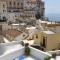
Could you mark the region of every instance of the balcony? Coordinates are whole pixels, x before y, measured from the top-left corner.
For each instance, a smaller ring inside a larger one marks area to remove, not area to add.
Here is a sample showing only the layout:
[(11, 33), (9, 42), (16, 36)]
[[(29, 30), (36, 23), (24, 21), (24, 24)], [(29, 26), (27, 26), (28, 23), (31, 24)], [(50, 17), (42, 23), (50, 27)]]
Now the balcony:
[[(31, 47), (28, 47), (32, 50), (31, 51), (29, 56), (24, 56), (24, 46), (20, 45), (20, 42), (14, 42), (10, 43), (0, 44), (0, 49), (1, 47), (0, 52), (0, 60), (19, 60), (20, 57), (20, 60), (22, 60), (22, 59), (25, 60), (44, 60), (44, 58), (51, 56), (50, 54), (46, 53)], [(23, 59), (23, 58), (24, 58), (25, 59)]]

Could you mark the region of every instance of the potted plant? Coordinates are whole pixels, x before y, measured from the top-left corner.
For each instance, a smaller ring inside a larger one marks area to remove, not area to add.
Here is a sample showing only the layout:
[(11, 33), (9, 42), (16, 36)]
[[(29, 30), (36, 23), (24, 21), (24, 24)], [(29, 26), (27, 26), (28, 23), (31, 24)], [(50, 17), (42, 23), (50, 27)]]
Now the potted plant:
[(45, 60), (50, 60), (51, 57), (47, 57), (45, 58), (43, 59)]
[(30, 55), (30, 48), (27, 46), (30, 44), (26, 43), (25, 46), (25, 55), (28, 56)]
[(56, 58), (56, 53), (53, 53), (52, 56), (52, 58)]

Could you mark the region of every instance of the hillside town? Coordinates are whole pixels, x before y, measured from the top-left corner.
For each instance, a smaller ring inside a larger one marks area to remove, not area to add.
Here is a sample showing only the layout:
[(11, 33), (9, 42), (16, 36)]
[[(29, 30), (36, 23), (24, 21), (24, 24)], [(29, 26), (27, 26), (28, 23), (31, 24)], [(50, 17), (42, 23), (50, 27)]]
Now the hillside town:
[[(47, 60), (45, 59), (52, 60), (50, 59), (56, 60), (60, 60), (57, 58), (60, 58), (60, 22), (54, 21), (49, 21), (48, 17), (45, 17), (45, 5), (44, 0), (0, 0), (0, 60), (29, 60), (29, 59), (32, 60)], [(26, 47), (26, 50), (29, 44), (29, 47), (31, 51), (30, 55), (26, 57), (27, 56), (23, 56), (22, 58), (24, 58), (26, 59), (21, 59), (21, 57), (24, 54), (24, 50), (25, 50), (24, 48)], [(18, 58), (20, 55), (20, 59), (18, 59)], [(26, 43), (27, 45), (25, 45)]]

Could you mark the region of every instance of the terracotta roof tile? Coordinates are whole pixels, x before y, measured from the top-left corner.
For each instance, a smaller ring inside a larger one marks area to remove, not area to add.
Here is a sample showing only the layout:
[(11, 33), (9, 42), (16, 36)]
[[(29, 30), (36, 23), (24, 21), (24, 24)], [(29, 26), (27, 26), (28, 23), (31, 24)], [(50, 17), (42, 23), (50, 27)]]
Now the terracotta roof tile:
[(9, 35), (9, 36), (14, 38), (20, 35), (21, 33), (22, 35), (22, 32), (14, 29), (10, 29), (6, 31), (6, 34)]

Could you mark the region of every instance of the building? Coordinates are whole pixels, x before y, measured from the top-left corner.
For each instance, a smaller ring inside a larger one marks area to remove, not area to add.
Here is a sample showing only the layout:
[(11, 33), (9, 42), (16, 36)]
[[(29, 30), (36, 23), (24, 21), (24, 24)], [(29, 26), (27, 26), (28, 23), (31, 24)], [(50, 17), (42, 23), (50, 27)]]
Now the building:
[(27, 19), (25, 18), (29, 19), (31, 18), (35, 19), (35, 11), (31, 10), (33, 11), (27, 10), (26, 9), (23, 13), (23, 15), (22, 13), (20, 17)]
[(17, 14), (13, 13), (7, 13), (9, 12), (5, 13), (0, 13), (0, 18), (4, 19), (2, 18), (5, 17), (6, 17), (8, 23), (9, 22), (15, 22), (16, 20), (16, 16), (15, 15)]
[(7, 11), (7, 5), (5, 1), (0, 1), (0, 13), (6, 13)]
[[(23, 16), (22, 18), (24, 17), (24, 14), (25, 14), (25, 16), (27, 16), (25, 17), (26, 18), (26, 17), (30, 17), (30, 18), (32, 17), (35, 18), (35, 15), (37, 11), (37, 8), (36, 7), (38, 7), (39, 8), (40, 14), (42, 16), (44, 15), (44, 2), (41, 1), (38, 1), (38, 0), (17, 0), (17, 1), (16, 0), (3, 0), (4, 1), (6, 2), (6, 5), (7, 5), (7, 10), (8, 12), (18, 12), (18, 15), (19, 13), (23, 13), (23, 15), (21, 14), (21, 16), (20, 17)], [(38, 2), (39, 2), (39, 6), (38, 6)], [(2, 1), (2, 0), (1, 0)]]
[(9, 12), (20, 12), (23, 7), (23, 5), (22, 0), (16, 0), (18, 1), (14, 0), (5, 0), (7, 4), (8, 13)]
[(14, 13), (7, 13), (6, 16), (8, 20), (6, 21), (9, 22), (15, 22), (16, 20), (16, 14)]
[(43, 40), (43, 36), (42, 32), (36, 32), (33, 36), (34, 44), (37, 44), (39, 46), (42, 40)]
[(37, 4), (36, 1), (37, 0), (24, 0), (24, 10), (31, 10), (35, 8)]
[(4, 43), (3, 36), (3, 32), (6, 28), (6, 21), (7, 21), (6, 17), (1, 18), (0, 16), (0, 43)]
[(60, 47), (59, 48), (60, 44), (59, 45), (60, 41), (60, 33), (55, 33), (51, 31), (44, 31), (40, 32), (36, 32), (33, 37), (33, 39), (35, 42), (33, 43), (39, 45), (44, 48), (45, 51), (58, 50)]
[[(35, 16), (37, 13), (39, 11), (42, 18), (44, 16), (44, 11), (46, 10), (44, 9), (44, 2), (42, 0), (24, 0), (24, 11), (27, 11), (26, 14), (28, 14), (28, 17), (29, 17), (29, 14), (31, 15), (31, 17), (35, 18)], [(34, 12), (34, 13), (31, 13), (31, 12)], [(28, 11), (30, 11), (28, 12)], [(29, 12), (30, 12), (30, 13)]]
[(44, 15), (45, 9), (44, 5), (44, 1), (42, 0), (36, 0), (37, 2), (37, 6), (39, 9), (39, 11), (42, 18)]

